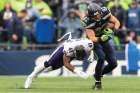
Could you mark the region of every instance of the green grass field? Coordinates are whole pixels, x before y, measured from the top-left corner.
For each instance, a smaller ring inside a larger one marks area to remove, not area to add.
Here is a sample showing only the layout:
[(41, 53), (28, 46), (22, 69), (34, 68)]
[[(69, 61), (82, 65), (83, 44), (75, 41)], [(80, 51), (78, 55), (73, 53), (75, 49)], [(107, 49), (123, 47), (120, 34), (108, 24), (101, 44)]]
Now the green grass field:
[(33, 81), (32, 88), (30, 89), (23, 89), (23, 85), (25, 80), (25, 77), (17, 77), (11, 76), (7, 77), (4, 76), (0, 77), (0, 93), (140, 93), (140, 77), (105, 77), (103, 80), (103, 90), (99, 91), (92, 90), (91, 87), (94, 82), (95, 81), (91, 78), (89, 78), (85, 80), (77, 77), (73, 78), (60, 77), (52, 78), (38, 78), (34, 83)]

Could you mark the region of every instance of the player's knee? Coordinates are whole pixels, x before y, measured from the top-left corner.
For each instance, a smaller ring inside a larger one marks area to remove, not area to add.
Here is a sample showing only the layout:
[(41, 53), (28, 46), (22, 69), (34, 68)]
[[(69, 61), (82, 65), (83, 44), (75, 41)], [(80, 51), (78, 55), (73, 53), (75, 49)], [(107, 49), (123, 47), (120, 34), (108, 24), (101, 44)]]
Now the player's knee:
[(118, 63), (117, 65), (117, 62), (115, 62), (112, 67), (113, 67), (113, 69), (117, 67)]
[(103, 61), (104, 63), (105, 59), (105, 56), (103, 55), (99, 57), (98, 56), (98, 61)]
[(115, 61), (111, 63), (110, 66), (112, 69), (116, 68), (118, 64), (117, 65), (117, 61)]

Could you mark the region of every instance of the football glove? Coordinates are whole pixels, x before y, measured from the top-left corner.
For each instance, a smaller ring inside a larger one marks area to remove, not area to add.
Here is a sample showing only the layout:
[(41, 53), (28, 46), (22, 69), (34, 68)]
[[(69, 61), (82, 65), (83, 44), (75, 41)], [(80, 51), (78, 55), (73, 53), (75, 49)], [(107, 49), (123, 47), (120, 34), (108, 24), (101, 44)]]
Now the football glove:
[(109, 36), (107, 35), (102, 35), (100, 38), (102, 42), (105, 42), (109, 40)]
[(90, 76), (86, 73), (81, 71), (76, 68), (74, 69), (74, 73), (75, 73), (79, 76), (84, 79), (86, 79)]
[(113, 30), (109, 28), (107, 28), (103, 30), (103, 34), (105, 35), (112, 36), (113, 32)]
[(113, 34), (113, 30), (112, 30), (108, 28), (103, 30), (103, 34), (100, 38), (101, 43), (102, 42), (105, 42), (111, 39)]

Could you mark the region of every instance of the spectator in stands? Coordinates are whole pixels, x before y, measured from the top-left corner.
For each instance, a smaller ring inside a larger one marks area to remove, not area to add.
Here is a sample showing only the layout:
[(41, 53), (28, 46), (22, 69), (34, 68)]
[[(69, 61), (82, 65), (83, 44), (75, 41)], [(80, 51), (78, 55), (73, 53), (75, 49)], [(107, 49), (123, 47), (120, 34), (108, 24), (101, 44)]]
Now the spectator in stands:
[(12, 7), (10, 2), (9, 2), (5, 3), (5, 4), (4, 8), (0, 11), (0, 15), (1, 21), (0, 19), (1, 23), (1, 26), (5, 28), (6, 25), (6, 21), (8, 21), (13, 17), (14, 17), (15, 14), (16, 16), (16, 12)]
[(53, 17), (57, 19), (58, 21), (59, 19), (60, 17), (61, 19), (62, 13), (65, 9), (67, 10), (69, 2), (69, 0), (43, 0), (47, 3), (48, 3), (53, 12)]
[(65, 32), (62, 32), (63, 33), (71, 32), (73, 36), (73, 38), (80, 38), (82, 34), (82, 28), (83, 28), (81, 24), (80, 19), (78, 18), (73, 10), (72, 8), (71, 11), (70, 9), (67, 15), (62, 21), (61, 23), (60, 21), (60, 26), (63, 30), (64, 31), (65, 28)]
[(127, 16), (126, 20), (127, 18), (126, 23), (127, 28), (132, 29), (134, 31), (138, 31), (136, 32), (140, 33), (140, 8), (138, 8), (137, 3), (136, 1), (133, 1), (130, 6), (130, 7), (127, 12), (127, 13), (126, 17)]
[(133, 31), (129, 31), (128, 33), (127, 40), (130, 41), (136, 41), (137, 39), (137, 34)]
[(75, 5), (77, 8), (81, 13), (85, 13), (87, 11), (87, 7), (90, 2), (91, 4), (91, 1), (87, 0), (75, 0)]
[(0, 12), (1, 18), (0, 16), (1, 20), (0, 20), (2, 23), (2, 25), (5, 30), (6, 28), (7, 34), (8, 39), (15, 43), (20, 43), (22, 39), (22, 31), (21, 33), (20, 28), (21, 26), (19, 24), (19, 20), (18, 20), (16, 12), (12, 7), (11, 3), (10, 2), (6, 2), (4, 7)]
[(111, 9), (110, 9), (112, 14), (116, 17), (117, 17), (117, 18), (120, 22), (121, 26), (120, 24), (120, 28), (123, 28), (125, 20), (125, 16), (126, 12), (122, 7), (120, 4), (114, 4), (114, 7), (113, 5)]
[(28, 41), (25, 41), (31, 43), (35, 42), (34, 34), (33, 27), (33, 22), (37, 19), (35, 17), (31, 17), (28, 13), (28, 11), (24, 9), (25, 10), (21, 10), (18, 14), (18, 17), (20, 20), (22, 26), (22, 30), (24, 37), (24, 38), (28, 38), (26, 40)]
[(138, 36), (137, 39), (137, 47), (139, 50), (140, 52), (140, 36)]
[(62, 9), (63, 13), (67, 12), (67, 11), (69, 8), (70, 4), (70, 0), (60, 0), (63, 2), (62, 7)]

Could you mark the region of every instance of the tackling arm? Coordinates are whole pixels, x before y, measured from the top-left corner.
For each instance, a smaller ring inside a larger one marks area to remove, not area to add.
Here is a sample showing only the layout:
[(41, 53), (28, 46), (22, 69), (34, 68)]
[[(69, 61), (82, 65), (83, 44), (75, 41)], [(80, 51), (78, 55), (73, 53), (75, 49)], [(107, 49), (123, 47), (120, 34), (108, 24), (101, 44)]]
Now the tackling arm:
[(73, 67), (70, 63), (70, 58), (65, 55), (67, 54), (64, 54), (63, 57), (64, 66), (71, 71), (74, 72), (74, 65)]
[(68, 57), (64, 54), (63, 56), (64, 66), (71, 71), (75, 73), (82, 78), (86, 79), (86, 77), (87, 79), (89, 75), (84, 72), (81, 71), (77, 69), (72, 65), (70, 63), (70, 58)]

